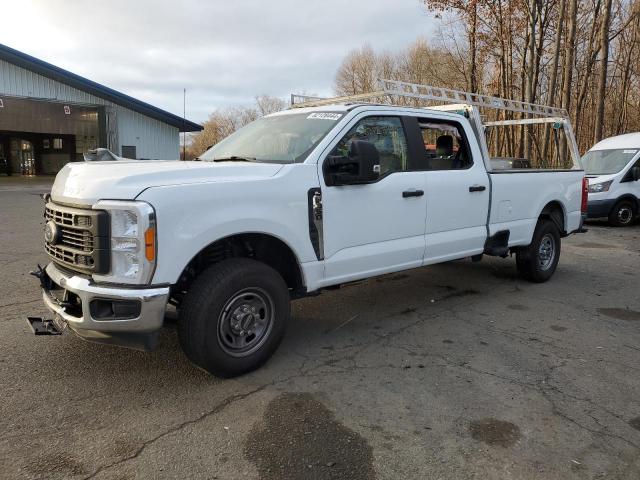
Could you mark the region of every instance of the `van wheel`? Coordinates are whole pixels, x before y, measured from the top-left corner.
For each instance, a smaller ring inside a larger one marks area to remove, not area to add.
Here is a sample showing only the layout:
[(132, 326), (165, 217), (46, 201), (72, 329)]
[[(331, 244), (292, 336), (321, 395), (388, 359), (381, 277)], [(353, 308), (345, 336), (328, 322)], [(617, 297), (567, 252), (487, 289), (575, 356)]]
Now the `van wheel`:
[(539, 283), (545, 282), (552, 276), (556, 269), (560, 257), (561, 241), (558, 228), (554, 222), (548, 219), (540, 219), (535, 229), (532, 242), (529, 246), (519, 249), (516, 253), (516, 262), (518, 271), (523, 278), (529, 281)]
[(275, 351), (284, 335), (290, 315), (289, 293), (286, 284), (278, 272), (261, 262), (244, 258), (236, 258), (223, 261), (210, 267), (200, 274), (193, 283), (181, 306), (178, 323), (179, 340), (186, 355), (193, 363), (214, 375), (227, 378), (237, 376), (256, 369), (265, 363)]
[(616, 204), (609, 215), (609, 222), (612, 226), (619, 227), (623, 227), (631, 225), (636, 215), (636, 209), (634, 204), (629, 200), (622, 200)]

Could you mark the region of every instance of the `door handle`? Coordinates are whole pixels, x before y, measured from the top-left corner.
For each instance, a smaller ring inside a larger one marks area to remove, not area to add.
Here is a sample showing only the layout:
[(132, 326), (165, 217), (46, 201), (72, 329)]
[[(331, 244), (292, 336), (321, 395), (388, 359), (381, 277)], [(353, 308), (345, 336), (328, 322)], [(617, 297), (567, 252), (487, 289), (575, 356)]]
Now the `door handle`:
[(477, 192), (484, 191), (486, 190), (486, 186), (482, 185), (474, 185), (469, 187), (469, 192)]
[(422, 190), (411, 190), (409, 191), (403, 191), (402, 194), (403, 198), (414, 197), (419, 197), (424, 195), (424, 191)]

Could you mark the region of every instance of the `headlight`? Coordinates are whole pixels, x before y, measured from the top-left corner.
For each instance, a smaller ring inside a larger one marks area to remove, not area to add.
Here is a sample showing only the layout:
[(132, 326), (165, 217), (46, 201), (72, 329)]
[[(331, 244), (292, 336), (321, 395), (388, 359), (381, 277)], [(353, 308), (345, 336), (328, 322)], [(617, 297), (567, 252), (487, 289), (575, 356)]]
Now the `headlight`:
[(105, 275), (93, 275), (94, 280), (113, 283), (134, 284), (146, 284), (150, 282), (155, 268), (156, 252), (156, 222), (154, 209), (148, 203), (137, 201), (120, 201), (104, 200), (94, 204), (93, 209), (106, 210), (110, 216), (111, 272)]
[(589, 190), (588, 188), (589, 193), (599, 193), (608, 191), (613, 181), (614, 180), (610, 180), (608, 181), (599, 183), (591, 184), (589, 186)]

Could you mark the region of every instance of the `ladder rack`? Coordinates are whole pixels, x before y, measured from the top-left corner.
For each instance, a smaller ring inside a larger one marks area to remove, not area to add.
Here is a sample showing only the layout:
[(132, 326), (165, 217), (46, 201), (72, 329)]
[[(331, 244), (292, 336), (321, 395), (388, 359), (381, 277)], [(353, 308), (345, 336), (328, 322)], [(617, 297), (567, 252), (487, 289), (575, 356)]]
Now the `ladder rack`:
[[(561, 126), (566, 136), (568, 149), (573, 160), (574, 167), (581, 168), (581, 162), (578, 147), (567, 111), (561, 108), (505, 99), (493, 96), (431, 86), (386, 79), (378, 79), (378, 90), (361, 94), (328, 98), (323, 98), (291, 94), (291, 108), (313, 107), (337, 104), (353, 104), (362, 103), (392, 105), (394, 96), (438, 103), (440, 105), (422, 108), (449, 111), (459, 109), (466, 110), (486, 158), (489, 158), (485, 135), (487, 128), (512, 125), (555, 124)], [(488, 108), (525, 114), (522, 118), (483, 122), (479, 109), (473, 107)], [(487, 170), (492, 167), (487, 163)]]
[[(358, 103), (393, 96), (451, 104), (461, 104), (523, 113), (541, 117), (552, 117), (569, 118), (565, 109), (513, 100), (509, 100), (498, 97), (431, 86), (386, 79), (378, 79), (379, 89), (375, 91), (362, 94), (329, 98), (322, 98), (299, 95), (291, 95), (292, 108), (310, 107), (343, 103)], [(296, 99), (303, 100), (296, 104)]]

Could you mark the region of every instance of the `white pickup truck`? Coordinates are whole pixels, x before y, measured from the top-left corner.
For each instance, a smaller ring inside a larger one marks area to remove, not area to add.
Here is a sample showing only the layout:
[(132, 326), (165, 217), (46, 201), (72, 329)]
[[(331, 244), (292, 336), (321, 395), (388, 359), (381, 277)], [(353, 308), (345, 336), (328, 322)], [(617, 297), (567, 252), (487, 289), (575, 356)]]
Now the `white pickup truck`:
[(169, 302), (177, 307), (179, 340), (186, 354), (194, 364), (218, 376), (235, 376), (259, 367), (273, 354), (283, 336), (290, 314), (290, 301), (338, 285), (378, 275), (469, 257), (515, 253), (517, 269), (529, 281), (540, 282), (550, 279), (559, 261), (561, 238), (581, 229), (586, 207), (586, 187), (583, 170), (492, 170), (474, 106), (467, 106), (465, 115), (440, 110), (357, 103), (337, 103), (322, 106), (290, 109), (258, 119), (208, 150), (198, 161), (133, 161), (69, 163), (58, 175), (45, 205), (45, 248), (52, 261), (39, 272), (44, 302), (55, 318), (29, 320), (37, 333), (56, 333), (66, 327), (85, 339), (139, 348), (153, 348)]

